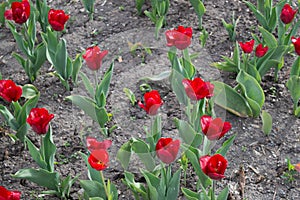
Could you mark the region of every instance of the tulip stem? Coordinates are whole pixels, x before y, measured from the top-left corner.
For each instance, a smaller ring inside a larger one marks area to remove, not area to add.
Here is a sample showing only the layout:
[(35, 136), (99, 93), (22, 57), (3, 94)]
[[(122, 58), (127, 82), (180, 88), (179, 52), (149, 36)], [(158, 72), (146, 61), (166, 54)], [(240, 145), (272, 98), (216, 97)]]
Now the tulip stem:
[(103, 177), (103, 173), (104, 172), (100, 171), (100, 174), (102, 181), (105, 192), (106, 195), (108, 199), (110, 199), (109, 196), (106, 183), (105, 182), (104, 175)]
[(98, 78), (97, 71), (94, 71), (95, 79), (95, 89), (97, 87), (98, 83)]
[(212, 187), (211, 200), (215, 200), (215, 190), (216, 186), (215, 181), (212, 181)]

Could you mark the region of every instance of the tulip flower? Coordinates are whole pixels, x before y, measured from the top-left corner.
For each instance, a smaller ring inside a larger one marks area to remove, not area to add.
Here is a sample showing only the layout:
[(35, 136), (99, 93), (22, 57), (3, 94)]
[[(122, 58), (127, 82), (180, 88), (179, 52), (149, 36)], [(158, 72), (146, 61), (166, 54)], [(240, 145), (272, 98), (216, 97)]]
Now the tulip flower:
[(239, 42), (239, 44), (242, 49), (244, 53), (251, 53), (253, 50), (254, 45), (255, 41), (253, 40), (243, 43), (241, 42)]
[(296, 13), (297, 13), (297, 9), (293, 10), (291, 6), (289, 4), (285, 4), (282, 9), (281, 12), (280, 17), (281, 21), (285, 24), (288, 24), (292, 22), (294, 18)]
[(22, 89), (21, 87), (16, 85), (12, 80), (0, 80), (0, 97), (1, 97), (5, 100), (10, 103), (13, 101), (18, 101), (22, 94)]
[(90, 152), (91, 152), (98, 149), (102, 149), (106, 150), (111, 146), (112, 142), (111, 140), (105, 140), (102, 142), (97, 141), (95, 138), (91, 137), (87, 137), (86, 139), (87, 143), (87, 147)]
[(292, 37), (291, 40), (292, 38), (292, 42), (294, 46), (296, 52), (300, 57), (300, 37), (298, 38)]
[(168, 30), (165, 32), (167, 42), (167, 46), (174, 46), (178, 49), (182, 50), (187, 48), (191, 43), (192, 33), (192, 28), (190, 27), (185, 28), (182, 26), (178, 26), (178, 29)]
[(212, 179), (217, 180), (219, 180), (225, 177), (224, 174), (227, 167), (227, 161), (223, 156), (219, 154), (214, 154), (216, 155), (210, 156), (208, 155), (200, 157), (199, 161), (203, 172)]
[(163, 101), (161, 99), (159, 92), (156, 90), (151, 90), (153, 91), (147, 92), (144, 95), (144, 104), (142, 104), (139, 100), (138, 104), (141, 108), (145, 110), (148, 114), (152, 116), (157, 114), (159, 108), (160, 108), (163, 103)]
[(157, 143), (156, 146), (156, 154), (157, 156), (163, 163), (168, 164), (172, 163), (175, 160), (179, 150), (180, 146), (180, 141), (178, 140), (174, 140), (171, 138), (160, 138)]
[(6, 189), (5, 187), (1, 186), (0, 187), (0, 200), (20, 200), (21, 192), (17, 191), (11, 191)]
[(294, 165), (296, 172), (297, 170), (300, 174), (300, 163), (296, 164), (295, 163), (295, 167)]
[(98, 46), (94, 46), (86, 49), (86, 53), (83, 55), (83, 59), (84, 59), (89, 69), (93, 70), (94, 71), (98, 70), (101, 67), (103, 58), (108, 54), (108, 52), (107, 50), (101, 51), (99, 47)]
[(183, 79), (182, 82), (183, 85), (185, 89), (187, 96), (192, 100), (199, 100), (205, 98), (209, 98), (213, 96), (214, 85), (209, 82), (205, 82), (200, 78), (196, 78), (192, 80), (187, 79)]
[(44, 108), (32, 108), (30, 112), (28, 117), (26, 121), (30, 125), (34, 132), (35, 132), (38, 134), (46, 134), (48, 131), (49, 127), (49, 123), (54, 117), (54, 115), (53, 114), (49, 114), (48, 110), (47, 110)]
[(109, 155), (105, 149), (99, 149), (92, 151), (89, 157), (88, 156), (88, 161), (91, 167), (95, 169), (96, 170), (101, 171), (107, 168), (108, 166), (109, 159)]
[(23, 0), (20, 2), (13, 2), (11, 5), (11, 9), (5, 11), (4, 16), (7, 20), (13, 20), (14, 22), (18, 24), (22, 24), (26, 22), (30, 16), (30, 3), (27, 1), (29, 0)]
[(56, 31), (60, 31), (64, 30), (65, 23), (68, 21), (69, 17), (69, 15), (66, 15), (64, 11), (62, 10), (58, 10), (50, 9), (48, 13), (48, 21), (52, 28)]
[(217, 118), (213, 119), (212, 117), (207, 115), (203, 115), (200, 120), (203, 134), (210, 140), (217, 140), (223, 137), (231, 128), (231, 124), (228, 122), (223, 122), (221, 118)]
[(263, 47), (263, 46), (264, 45), (260, 44), (256, 47), (255, 52), (256, 57), (262, 57), (266, 54), (268, 50), (268, 46)]

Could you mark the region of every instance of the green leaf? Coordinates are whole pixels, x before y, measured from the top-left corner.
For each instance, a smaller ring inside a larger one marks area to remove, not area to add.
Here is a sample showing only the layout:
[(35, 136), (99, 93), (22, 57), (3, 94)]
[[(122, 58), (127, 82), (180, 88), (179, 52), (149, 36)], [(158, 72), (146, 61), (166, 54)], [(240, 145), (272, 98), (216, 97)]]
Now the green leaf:
[(173, 200), (177, 199), (179, 193), (180, 179), (180, 175), (181, 171), (179, 168), (174, 174), (171, 179), (169, 183), (168, 184), (167, 189), (167, 193), (166, 200)]
[(29, 127), (27, 123), (25, 123), (21, 125), (18, 129), (16, 135), (17, 138), (23, 142), (25, 141), (25, 137), (27, 133), (28, 129), (28, 127)]
[(290, 92), (292, 98), (295, 105), (297, 105), (300, 98), (300, 77), (293, 75), (295, 76), (290, 77), (287, 83), (286, 84), (287, 87)]
[(45, 187), (49, 189), (58, 191), (58, 186), (60, 181), (59, 174), (56, 172), (50, 172), (46, 170), (42, 169), (21, 169), (13, 175), (12, 176), (13, 178), (24, 179), (35, 183), (39, 186)]
[(58, 43), (55, 55), (55, 60), (53, 64), (55, 68), (59, 75), (60, 74), (66, 81), (68, 78), (66, 73), (67, 63), (67, 54), (66, 43), (65, 39), (60, 39), (62, 40)]
[(263, 126), (262, 125), (262, 130), (266, 135), (270, 134), (270, 133), (272, 129), (272, 117), (267, 111), (263, 110), (262, 111), (261, 115)]
[(142, 11), (142, 7), (145, 1), (146, 0), (136, 0), (136, 8), (138, 12), (138, 15), (141, 15)]
[(171, 71), (169, 70), (165, 71), (160, 73), (160, 74), (152, 76), (153, 77), (148, 77), (148, 76), (140, 78), (140, 80), (151, 81), (160, 81), (165, 79), (169, 77), (170, 77)]
[(38, 95), (39, 93), (38, 89), (33, 85), (31, 84), (27, 84), (23, 86), (22, 87), (22, 97), (27, 98), (25, 99), (30, 99)]
[(14, 117), (8, 109), (4, 106), (0, 104), (0, 112), (7, 122), (9, 124), (10, 128), (11, 128), (16, 131), (17, 131), (20, 125), (19, 125)]
[(32, 98), (27, 100), (22, 107), (19, 113), (16, 117), (17, 122), (21, 125), (26, 123), (26, 119), (30, 112), (32, 108), (35, 108), (38, 102), (40, 95), (40, 93), (37, 94), (37, 95)]
[(206, 9), (202, 1), (200, 0), (190, 0), (190, 2), (194, 9), (198, 17), (198, 22), (200, 30), (202, 29), (202, 17), (206, 11)]
[(66, 97), (66, 101), (67, 100), (73, 101), (71, 102), (76, 105), (81, 109), (89, 116), (95, 121), (97, 122), (98, 120), (96, 114), (96, 110), (97, 110), (95, 102), (91, 99), (90, 98), (79, 95), (74, 95)]
[(109, 69), (106, 72), (101, 82), (98, 86), (96, 90), (96, 95), (98, 95), (102, 93), (102, 91), (105, 95), (105, 97), (107, 97), (109, 88), (112, 75), (114, 66), (114, 63), (112, 62)]
[(139, 199), (140, 198), (140, 194), (145, 200), (149, 199), (145, 188), (143, 185), (143, 184), (135, 182), (134, 177), (134, 175), (132, 173), (128, 172), (125, 171), (124, 173), (125, 179), (123, 179), (123, 183), (129, 187), (133, 193), (135, 197), (135, 199)]
[(2, 2), (0, 5), (0, 22), (2, 26), (4, 25), (5, 21), (5, 17), (4, 16), (5, 10), (8, 5), (8, 2)]
[(31, 140), (26, 137), (25, 140), (27, 144), (28, 148), (29, 151), (31, 156), (36, 163), (37, 163), (40, 168), (47, 170), (47, 164), (44, 159), (42, 155), (41, 155), (39, 150), (31, 141)]
[(187, 157), (190, 161), (200, 181), (204, 188), (207, 188), (210, 184), (211, 186), (211, 179), (203, 173), (203, 172), (200, 165), (199, 160), (199, 150), (190, 146), (189, 147), (185, 146), (184, 145), (186, 155)]
[(127, 88), (123, 88), (123, 92), (124, 91), (126, 95), (129, 99), (130, 100), (132, 105), (134, 106), (136, 102), (135, 94), (129, 89)]
[(182, 192), (187, 199), (188, 200), (197, 200), (201, 199), (200, 193), (196, 192), (194, 192), (186, 188), (181, 188)]
[(103, 182), (101, 177), (99, 171), (98, 171), (91, 167), (88, 161), (88, 156), (85, 154), (81, 152), (79, 152), (86, 164), (88, 169), (88, 177), (91, 181), (95, 181), (101, 183), (102, 185), (102, 181)]
[(243, 0), (243, 1), (249, 8), (253, 13), (254, 14), (256, 18), (263, 27), (268, 28), (268, 24), (266, 19), (264, 15), (261, 13), (260, 12), (255, 6), (256, 5), (254, 5), (250, 2)]
[(213, 85), (214, 83), (214, 97), (212, 98), (214, 102), (215, 103), (221, 107), (236, 115), (240, 117), (243, 117), (252, 116), (252, 112), (250, 106), (245, 98), (240, 94), (228, 85), (222, 82), (216, 81), (212, 82)]
[[(80, 70), (82, 66), (82, 55), (83, 53), (79, 54), (77, 54), (75, 59), (73, 61), (73, 65), (72, 63), (73, 67), (72, 76), (72, 80), (76, 85), (78, 81), (78, 75)], [(92, 96), (94, 96), (93, 94)]]
[(80, 186), (84, 189), (84, 193), (89, 197), (87, 198), (95, 197), (99, 197), (105, 199), (106, 199), (106, 195), (104, 191), (104, 187), (103, 184), (98, 183), (100, 182), (89, 180), (80, 180)]
[(298, 56), (295, 60), (290, 71), (290, 77), (291, 77), (295, 75), (296, 76), (300, 76), (300, 57)]
[(270, 48), (275, 48), (278, 44), (276, 39), (273, 34), (268, 31), (264, 28), (259, 26), (259, 30), (261, 33), (263, 37), (264, 43), (266, 45)]
[(152, 171), (155, 167), (155, 161), (151, 155), (150, 150), (149, 152), (149, 147), (144, 141), (137, 139), (132, 138), (132, 149), (138, 156), (145, 165), (147, 169), (147, 170)]
[(217, 200), (227, 200), (229, 192), (229, 189), (227, 185), (220, 193), (217, 198)]
[(184, 105), (187, 106), (188, 102), (187, 96), (183, 85), (182, 82), (182, 81), (184, 77), (178, 71), (173, 69), (172, 71), (171, 78), (171, 83), (172, 89), (176, 96), (179, 102)]
[(158, 38), (158, 36), (159, 32), (163, 25), (163, 23), (165, 19), (165, 18), (166, 17), (162, 16), (156, 21), (155, 26), (155, 36), (157, 40)]
[(243, 93), (248, 102), (251, 107), (253, 114), (254, 118), (255, 117), (259, 116), (260, 112), (265, 100), (265, 96), (263, 91), (260, 85), (256, 80), (256, 79), (245, 72), (243, 71), (241, 71), (238, 75), (236, 79), (239, 84), (241, 85)]
[(131, 141), (126, 141), (128, 142), (124, 143), (118, 151), (117, 154), (117, 158), (121, 164), (124, 169), (126, 170), (128, 168), (131, 156)]
[(106, 123), (107, 123), (109, 119), (108, 114), (105, 108), (104, 107), (98, 108), (100, 107), (96, 106), (96, 113), (97, 121), (101, 128), (104, 128)]
[(82, 72), (79, 73), (81, 74), (79, 74), (87, 91), (93, 99), (94, 96), (95, 97), (94, 87), (93, 86), (89, 78)]
[(190, 145), (196, 148), (202, 143), (203, 136), (196, 132), (187, 122), (183, 120), (175, 119), (175, 123), (177, 128), (179, 132), (179, 134), (181, 138), (185, 144)]
[(226, 156), (226, 154), (230, 147), (233, 143), (234, 139), (235, 139), (236, 135), (234, 135), (232, 136), (222, 144), (222, 145), (216, 152), (216, 154), (221, 154), (222, 156)]
[(56, 147), (54, 143), (53, 144), (52, 132), (52, 128), (53, 127), (49, 126), (49, 129), (46, 135), (44, 136), (43, 141), (43, 146), (41, 148), (41, 152), (43, 152), (45, 161), (47, 163), (48, 171), (53, 172), (54, 170), (54, 159), (56, 151)]

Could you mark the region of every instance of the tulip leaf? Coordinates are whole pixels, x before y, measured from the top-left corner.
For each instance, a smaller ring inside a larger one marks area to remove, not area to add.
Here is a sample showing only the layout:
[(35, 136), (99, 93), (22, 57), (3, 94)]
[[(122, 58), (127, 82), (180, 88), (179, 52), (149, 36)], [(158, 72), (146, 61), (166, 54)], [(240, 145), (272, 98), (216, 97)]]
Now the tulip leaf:
[(211, 186), (211, 179), (203, 173), (203, 172), (200, 165), (199, 160), (200, 155), (199, 150), (193, 147), (184, 145), (185, 151), (185, 153), (187, 157), (190, 161), (200, 181), (204, 188), (207, 188), (210, 184)]
[(160, 81), (165, 79), (169, 77), (170, 77), (171, 71), (169, 70), (165, 71), (160, 73), (160, 74), (152, 76), (153, 77), (148, 77), (148, 76), (140, 78), (140, 80), (144, 80), (155, 81)]
[(300, 57), (298, 56), (295, 60), (290, 71), (290, 77), (291, 77), (295, 75), (296, 76), (300, 76)]
[(17, 122), (15, 118), (8, 109), (4, 106), (0, 104), (0, 112), (5, 119), (8, 124), (9, 124), (10, 128), (11, 128), (16, 131), (16, 129), (17, 131), (20, 125)]
[(160, 187), (160, 179), (158, 177), (151, 173), (145, 170), (141, 169), (141, 172), (146, 180), (149, 192), (148, 195), (150, 195), (150, 199), (158, 199), (159, 196), (165, 196), (165, 194), (160, 194), (160, 192), (162, 192)]
[(151, 152), (149, 151), (149, 147), (144, 141), (137, 139), (133, 138), (131, 139), (132, 143), (132, 149), (138, 156), (145, 165), (147, 169), (147, 170), (152, 171), (155, 167), (155, 161), (153, 157), (151, 156)]
[(60, 75), (66, 80), (68, 79), (67, 74), (67, 69), (66, 71), (67, 65), (67, 58), (68, 56), (66, 47), (66, 43), (65, 39), (61, 39), (61, 40), (58, 44), (56, 48), (55, 59), (54, 63), (52, 63), (54, 66), (59, 75)]
[(206, 9), (202, 1), (200, 0), (190, 0), (190, 2), (196, 13), (198, 17), (198, 22), (200, 30), (202, 29), (202, 17), (206, 11)]
[(227, 185), (219, 194), (217, 198), (217, 200), (227, 200), (228, 198), (229, 193), (229, 189)]
[[(82, 66), (82, 54), (84, 53), (79, 53), (81, 54), (77, 54), (75, 59), (74, 59), (72, 64), (73, 68), (72, 73), (72, 80), (76, 85), (78, 81), (78, 75), (80, 70)], [(92, 96), (94, 96), (93, 94)]]
[(97, 87), (95, 96), (96, 95), (98, 95), (102, 93), (102, 91), (105, 95), (105, 97), (107, 97), (110, 84), (113, 71), (114, 65), (114, 63), (112, 62), (109, 68), (104, 75), (104, 76), (100, 84)]
[(47, 163), (45, 161), (38, 148), (32, 143), (30, 139), (26, 138), (25, 137), (25, 141), (28, 147), (28, 151), (29, 149), (30, 154), (33, 159), (38, 165), (41, 168), (47, 170)]
[(186, 106), (188, 105), (188, 101), (186, 93), (184, 87), (182, 83), (182, 81), (184, 77), (177, 70), (173, 69), (172, 71), (171, 78), (171, 83), (172, 89), (175, 94), (177, 98), (180, 103)]
[(43, 137), (43, 145), (42, 145), (40, 150), (44, 156), (44, 159), (47, 164), (48, 171), (53, 172), (54, 170), (54, 159), (56, 151), (56, 147), (54, 143), (53, 144), (52, 133), (52, 128), (50, 124), (49, 127), (47, 134)]
[(216, 151), (216, 154), (221, 154), (222, 156), (226, 156), (226, 154), (230, 147), (233, 143), (234, 139), (235, 139), (236, 135), (234, 135), (232, 136), (224, 142), (220, 148)]
[(295, 75), (293, 76), (291, 76), (286, 84), (287, 87), (290, 92), (292, 98), (294, 103), (294, 111), (295, 109), (295, 108), (298, 104), (300, 97), (300, 77)]
[(168, 182), (167, 191), (166, 200), (172, 200), (177, 199), (179, 192), (180, 180), (180, 176), (181, 172), (180, 167), (173, 175), (169, 183)]
[(263, 126), (262, 125), (262, 130), (266, 135), (270, 134), (270, 133), (272, 129), (272, 117), (267, 111), (263, 110), (262, 111), (261, 115)]
[(253, 13), (254, 14), (256, 18), (263, 27), (268, 28), (268, 24), (266, 19), (264, 15), (255, 7), (255, 5), (248, 1), (243, 0), (243, 1), (249, 8)]
[(28, 124), (26, 123), (22, 124), (18, 129), (16, 135), (17, 138), (23, 142), (25, 141), (25, 137), (27, 133), (28, 129)]
[(94, 107), (96, 108), (95, 112), (96, 112), (97, 121), (101, 128), (104, 128), (105, 126), (105, 125), (109, 119), (108, 114), (105, 108), (103, 107), (99, 108), (98, 106)]
[(185, 144), (190, 145), (196, 148), (202, 143), (203, 136), (195, 131), (186, 121), (182, 120), (180, 120), (176, 118), (175, 121), (175, 123), (179, 132), (180, 137), (181, 137)]
[(73, 101), (71, 102), (76, 105), (81, 109), (89, 116), (95, 121), (97, 122), (98, 120), (96, 115), (96, 111), (97, 109), (94, 101), (91, 99), (90, 98), (79, 95), (74, 95), (66, 97), (66, 101), (67, 100)]
[(81, 187), (84, 189), (84, 193), (87, 198), (88, 199), (94, 197), (99, 197), (105, 199), (106, 199), (106, 195), (104, 191), (104, 185), (96, 181), (88, 180), (80, 180), (79, 182)]
[(251, 107), (253, 114), (254, 117), (257, 117), (260, 113), (260, 112), (265, 100), (265, 96), (263, 91), (261, 87), (255, 78), (248, 74), (242, 70), (238, 75), (236, 79), (237, 81), (240, 85), (242, 89), (242, 91), (249, 104)]
[(141, 15), (142, 11), (142, 7), (145, 1), (146, 0), (136, 0), (136, 8), (138, 12), (138, 15)]
[(90, 80), (86, 75), (86, 74), (82, 72), (78, 72), (81, 74), (79, 74), (87, 91), (93, 99), (93, 97), (95, 97), (94, 87), (93, 86)]
[(185, 188), (181, 188), (182, 192), (187, 200), (197, 200), (202, 199), (199, 197), (201, 197), (200, 193), (191, 191), (190, 189)]
[(32, 108), (36, 107), (37, 104), (40, 96), (40, 95), (39, 91), (33, 98), (27, 100), (22, 107), (20, 111), (16, 117), (17, 122), (21, 125), (26, 123), (26, 120), (27, 116), (31, 110)]
[(101, 177), (99, 171), (98, 171), (91, 167), (88, 161), (88, 156), (85, 154), (81, 152), (80, 153), (80, 154), (85, 162), (87, 166), (88, 170), (88, 178), (92, 181), (98, 182), (102, 184), (102, 182), (103, 182)]
[(125, 179), (123, 179), (123, 183), (129, 187), (133, 193), (135, 199), (140, 199), (140, 195), (141, 195), (143, 199), (148, 199), (147, 193), (145, 187), (144, 188), (143, 184), (135, 182), (134, 177), (135, 176), (131, 173), (126, 171), (124, 173)]
[(288, 46), (285, 46), (281, 45), (273, 48), (269, 48), (268, 52), (262, 57), (257, 60), (256, 66), (262, 78), (269, 70), (269, 69), (279, 64), (280, 63), (282, 58), (285, 54), (288, 49)]
[(135, 95), (130, 89), (125, 87), (124, 89), (123, 87), (123, 91), (129, 99), (133, 107), (136, 103), (136, 99)]
[(117, 158), (121, 164), (122, 166), (125, 170), (128, 169), (129, 164), (131, 156), (131, 141), (126, 141), (128, 142), (124, 143), (118, 151), (117, 154)]
[(275, 37), (274, 36), (274, 35), (264, 28), (260, 26), (258, 27), (263, 37), (264, 43), (264, 44), (270, 48), (274, 48), (277, 47), (278, 43)]
[(252, 113), (251, 108), (246, 99), (240, 94), (228, 85), (222, 82), (216, 81), (212, 82), (213, 85), (214, 83), (214, 95), (213, 100), (216, 104), (234, 114), (240, 117), (243, 117), (252, 116)]
[(17, 172), (13, 175), (12, 176), (13, 178), (24, 179), (28, 180), (37, 184), (37, 185), (45, 187), (49, 189), (58, 191), (59, 184), (60, 180), (59, 174), (56, 172), (50, 172), (46, 170), (42, 169), (34, 169), (30, 168), (32, 169), (22, 169)]

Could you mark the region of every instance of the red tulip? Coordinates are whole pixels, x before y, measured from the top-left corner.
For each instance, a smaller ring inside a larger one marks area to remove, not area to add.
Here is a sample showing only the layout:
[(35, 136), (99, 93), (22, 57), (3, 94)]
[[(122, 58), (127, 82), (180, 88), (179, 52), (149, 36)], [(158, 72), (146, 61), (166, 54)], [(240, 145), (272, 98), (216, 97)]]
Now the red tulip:
[(221, 118), (218, 118), (212, 119), (212, 117), (207, 115), (203, 115), (200, 120), (203, 134), (210, 140), (217, 140), (223, 137), (231, 128), (231, 124), (228, 122), (223, 122)]
[(0, 97), (1, 97), (5, 100), (10, 103), (13, 101), (18, 101), (22, 94), (22, 89), (21, 87), (16, 85), (12, 80), (0, 80)]
[(167, 46), (174, 46), (179, 49), (182, 50), (186, 48), (191, 44), (192, 32), (192, 28), (190, 27), (185, 28), (182, 26), (178, 26), (178, 28), (176, 29), (171, 30), (167, 30), (165, 33), (167, 41)]
[(11, 191), (6, 189), (5, 187), (1, 186), (0, 187), (0, 200), (20, 200), (21, 192), (17, 191)]
[(49, 127), (49, 123), (54, 117), (54, 115), (53, 114), (49, 114), (48, 110), (47, 110), (44, 108), (32, 108), (30, 112), (28, 117), (26, 121), (30, 125), (34, 132), (35, 132), (38, 134), (46, 134), (48, 131)]
[(108, 54), (108, 52), (107, 50), (101, 51), (99, 47), (98, 46), (94, 46), (86, 49), (86, 53), (83, 55), (83, 59), (84, 59), (89, 69), (93, 70), (97, 70), (101, 67), (102, 63), (102, 59)]
[(88, 163), (89, 161), (90, 166), (96, 170), (101, 171), (107, 168), (108, 166), (109, 159), (109, 155), (105, 149), (99, 149), (92, 151), (92, 152), (88, 158)]
[(298, 171), (300, 174), (300, 163), (299, 163), (294, 166), (296, 171)]
[(144, 95), (144, 104), (142, 104), (139, 100), (138, 104), (141, 108), (145, 110), (149, 115), (156, 115), (159, 109), (163, 103), (163, 100), (162, 102), (159, 92), (157, 90), (153, 90), (149, 92), (146, 92)]
[(214, 85), (209, 82), (205, 82), (200, 78), (195, 78), (194, 80), (184, 79), (183, 78), (182, 83), (185, 89), (187, 96), (192, 100), (199, 100), (205, 98), (209, 98), (213, 96)]
[(297, 13), (297, 9), (295, 10), (293, 10), (289, 4), (285, 4), (282, 9), (281, 12), (280, 17), (281, 21), (285, 24), (288, 24), (292, 22), (296, 13)]
[(105, 140), (102, 142), (97, 141), (95, 138), (91, 137), (87, 137), (86, 139), (87, 143), (87, 147), (90, 152), (91, 152), (98, 149), (102, 149), (106, 150), (111, 146), (112, 142), (111, 140)]
[(64, 30), (65, 23), (68, 21), (69, 17), (69, 15), (66, 15), (64, 11), (62, 10), (58, 10), (50, 9), (48, 13), (48, 21), (52, 28), (56, 31), (60, 31)]
[(268, 50), (268, 46), (263, 47), (263, 46), (264, 45), (260, 44), (256, 47), (255, 52), (256, 57), (262, 57), (266, 54)]
[(180, 141), (178, 140), (174, 140), (171, 138), (160, 138), (157, 143), (156, 146), (156, 154), (159, 159), (166, 164), (170, 164), (171, 163), (175, 160), (179, 150), (180, 146)]
[(244, 52), (245, 53), (251, 53), (253, 50), (254, 45), (255, 41), (253, 40), (243, 43), (241, 42), (239, 42), (240, 46)]
[(22, 2), (13, 2), (11, 5), (11, 9), (5, 11), (4, 16), (7, 20), (13, 20), (16, 22), (14, 23), (22, 24), (26, 22), (30, 16), (30, 3), (27, 1), (29, 0), (22, 0)]
[(225, 177), (224, 174), (227, 167), (227, 161), (223, 156), (219, 154), (214, 154), (216, 155), (210, 156), (208, 155), (200, 157), (199, 161), (203, 172), (212, 179), (217, 180), (219, 180)]
[(292, 37), (292, 42), (294, 46), (296, 52), (300, 57), (300, 37), (298, 38)]

